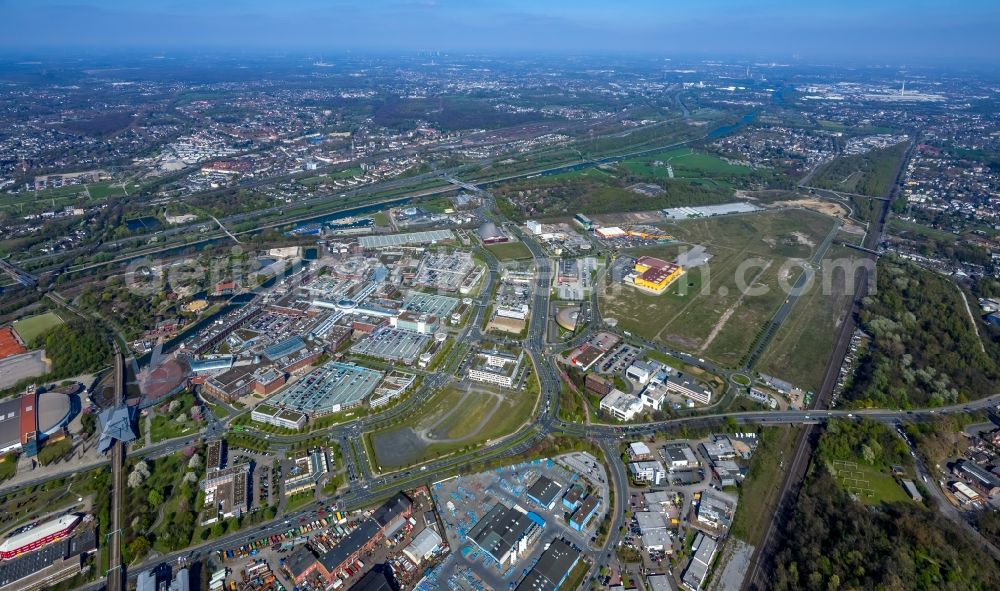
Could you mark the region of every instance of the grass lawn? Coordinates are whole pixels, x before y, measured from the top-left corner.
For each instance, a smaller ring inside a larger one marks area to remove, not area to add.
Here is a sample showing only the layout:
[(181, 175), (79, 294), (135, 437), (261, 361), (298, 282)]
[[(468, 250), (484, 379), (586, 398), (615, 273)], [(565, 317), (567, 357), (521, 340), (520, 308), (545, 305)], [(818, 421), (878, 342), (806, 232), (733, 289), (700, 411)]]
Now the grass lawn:
[(87, 189), (93, 200), (103, 200), (112, 197), (124, 196), (125, 192), (122, 188), (121, 184), (113, 184), (106, 182), (87, 185)]
[(380, 211), (375, 213), (371, 216), (375, 225), (379, 227), (385, 227), (389, 226), (389, 220), (388, 215), (385, 211)]
[(6, 480), (12, 477), (16, 474), (17, 461), (17, 457), (15, 453), (9, 453), (0, 458), (0, 481)]
[[(694, 150), (690, 148), (679, 148), (636, 159), (623, 161), (622, 166), (632, 173), (664, 179), (669, 179), (668, 164), (673, 168), (674, 178), (698, 179), (703, 178), (725, 177), (748, 174), (753, 170), (749, 167), (731, 164), (716, 156)], [(658, 166), (655, 162), (663, 162)]]
[(901, 484), (886, 470), (865, 464), (858, 458), (852, 462), (835, 461), (834, 469), (837, 481), (844, 489), (857, 496), (859, 500), (869, 505), (878, 505), (884, 502), (891, 503), (912, 501)]
[[(538, 386), (532, 386), (524, 391), (505, 389), (501, 390), (481, 384), (473, 384), (467, 391), (463, 388), (447, 388), (438, 392), (416, 413), (406, 418), (403, 424), (369, 434), (377, 465), (384, 469), (392, 469), (414, 464), (469, 447), (474, 447), (514, 432), (529, 419), (538, 399)], [(400, 446), (406, 449), (401, 453)]]
[[(840, 328), (850, 310), (853, 292), (843, 270), (850, 267), (837, 268), (840, 263), (861, 259), (858, 252), (848, 248), (834, 245), (828, 253), (825, 271), (831, 273), (830, 290), (824, 289), (821, 280), (817, 280), (810, 291), (799, 299), (763, 354), (759, 366), (763, 372), (782, 378), (804, 389), (815, 391), (819, 389)], [(825, 275), (822, 270), (817, 277)]]
[(291, 512), (313, 501), (315, 497), (315, 491), (306, 491), (304, 492), (296, 493), (288, 498), (285, 510), (286, 513)]
[(532, 258), (531, 252), (523, 243), (519, 242), (513, 242), (494, 244), (486, 246), (500, 261), (507, 261)]
[(192, 434), (198, 431), (199, 425), (192, 420), (189, 419), (183, 424), (177, 422), (174, 418), (160, 415), (153, 416), (151, 424), (151, 439), (152, 443)]
[(755, 546), (759, 544), (771, 518), (775, 505), (778, 501), (779, 492), (792, 456), (801, 428), (772, 427), (760, 430), (758, 447), (752, 457), (747, 476), (740, 485), (738, 506), (734, 516), (731, 532), (735, 537)]
[(600, 295), (603, 316), (618, 319), (620, 328), (646, 338), (713, 359), (722, 364), (736, 366), (752, 345), (758, 332), (773, 316), (786, 297), (781, 283), (791, 285), (802, 271), (799, 265), (782, 266), (792, 259), (809, 259), (834, 225), (833, 218), (808, 210), (786, 210), (749, 215), (683, 221), (665, 227), (682, 243), (638, 249), (628, 252), (633, 256), (650, 255), (669, 260), (675, 259), (678, 253), (699, 244), (711, 258), (707, 265), (690, 269), (661, 295), (652, 295), (623, 284), (605, 285)]
[(34, 343), (37, 338), (53, 328), (65, 322), (60, 316), (54, 312), (47, 312), (42, 314), (31, 316), (14, 322), (13, 327), (24, 342), (30, 344)]

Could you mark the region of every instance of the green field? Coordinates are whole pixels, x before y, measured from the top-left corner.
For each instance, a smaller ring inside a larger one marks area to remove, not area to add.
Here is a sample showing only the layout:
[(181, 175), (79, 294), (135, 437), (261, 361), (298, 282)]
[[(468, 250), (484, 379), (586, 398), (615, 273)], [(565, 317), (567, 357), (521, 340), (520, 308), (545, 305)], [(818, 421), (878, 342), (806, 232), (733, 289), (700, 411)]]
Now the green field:
[(774, 508), (779, 499), (779, 493), (786, 471), (790, 464), (788, 460), (794, 452), (801, 428), (779, 428), (773, 427), (760, 430), (758, 447), (752, 457), (746, 477), (740, 486), (738, 507), (734, 516), (731, 532), (734, 536), (750, 544), (757, 545), (766, 530)]
[(895, 180), (895, 174), (901, 160), (905, 154), (909, 144), (904, 142), (894, 146), (879, 150), (873, 150), (867, 153), (838, 157), (820, 167), (811, 181), (817, 187), (873, 196), (887, 196)]
[(882, 503), (911, 502), (910, 498), (901, 484), (888, 471), (863, 463), (859, 457), (855, 462), (835, 460), (833, 467), (837, 481), (844, 489), (853, 494), (861, 501), (869, 505), (878, 505)]
[(533, 258), (530, 251), (522, 242), (509, 242), (507, 243), (493, 244), (486, 246), (500, 261), (508, 261)]
[[(853, 292), (844, 269), (849, 269), (852, 262), (860, 260), (860, 252), (845, 247), (833, 245), (829, 251), (815, 282), (809, 292), (801, 296), (761, 357), (759, 366), (762, 371), (778, 377), (806, 390), (818, 391), (842, 324), (850, 310)], [(824, 289), (822, 278), (825, 274), (830, 277), (829, 290)]]
[(39, 337), (48, 331), (64, 322), (60, 316), (54, 312), (48, 312), (28, 317), (14, 322), (13, 327), (24, 342), (30, 345), (34, 343)]
[(737, 176), (750, 174), (753, 170), (747, 166), (733, 165), (714, 155), (696, 151), (690, 148), (681, 148), (655, 154), (638, 159), (622, 161), (621, 166), (633, 174), (663, 179), (669, 179), (667, 164), (673, 167), (674, 178), (698, 179)]
[(668, 229), (681, 243), (633, 250), (630, 255), (650, 255), (673, 261), (679, 252), (701, 245), (711, 257), (707, 265), (690, 269), (661, 295), (652, 295), (623, 284), (604, 285), (601, 296), (602, 315), (619, 320), (619, 327), (643, 337), (711, 358), (725, 365), (736, 366), (749, 350), (758, 332), (772, 317), (786, 297), (782, 282), (791, 286), (802, 271), (799, 265), (782, 266), (791, 259), (808, 260), (833, 227), (833, 218), (808, 210), (785, 210), (749, 215), (691, 220), (669, 225)]
[(378, 468), (383, 469), (394, 469), (416, 464), (464, 449), (471, 449), (514, 432), (529, 419), (538, 399), (538, 389), (533, 387), (523, 391), (503, 390), (476, 384), (466, 388), (448, 388), (438, 392), (415, 413), (405, 418), (402, 424), (368, 434)]

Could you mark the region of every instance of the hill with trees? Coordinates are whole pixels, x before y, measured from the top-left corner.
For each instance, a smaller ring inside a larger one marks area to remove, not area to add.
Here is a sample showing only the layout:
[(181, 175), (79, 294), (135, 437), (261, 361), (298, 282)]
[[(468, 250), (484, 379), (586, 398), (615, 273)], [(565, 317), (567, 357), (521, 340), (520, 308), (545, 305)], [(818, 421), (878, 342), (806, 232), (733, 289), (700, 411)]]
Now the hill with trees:
[(995, 393), (1000, 375), (997, 359), (998, 347), (992, 342), (986, 343), (979, 337), (966, 311), (961, 291), (946, 278), (910, 263), (883, 257), (878, 264), (877, 293), (864, 298), (860, 312), (861, 327), (875, 339), (861, 360), (855, 376), (844, 392), (844, 398), (859, 407), (899, 407), (940, 406), (988, 396)]
[(884, 591), (981, 591), (1000, 588), (1000, 565), (961, 528), (935, 511), (908, 500), (871, 504), (855, 498), (839, 484), (829, 460), (860, 456), (863, 463), (876, 466), (906, 460), (906, 446), (886, 426), (872, 422), (847, 423), (834, 421), (820, 438), (817, 455), (797, 500), (793, 515), (783, 528), (769, 586), (775, 591), (827, 591), (865, 589)]

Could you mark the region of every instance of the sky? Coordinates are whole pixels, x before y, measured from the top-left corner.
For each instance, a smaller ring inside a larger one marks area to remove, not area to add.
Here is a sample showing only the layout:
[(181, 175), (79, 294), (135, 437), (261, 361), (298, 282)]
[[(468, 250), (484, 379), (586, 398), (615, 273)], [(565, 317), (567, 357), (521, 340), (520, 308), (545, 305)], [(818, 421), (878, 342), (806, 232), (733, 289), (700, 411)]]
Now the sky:
[(740, 55), (781, 59), (858, 60), (874, 63), (887, 62), (968, 60), (983, 63), (1000, 62), (1000, 0), (379, 0), (0, 0), (0, 50), (10, 53), (52, 49), (145, 50), (221, 49), (248, 52), (389, 52), (412, 51), (546, 53), (638, 53), (656, 55)]

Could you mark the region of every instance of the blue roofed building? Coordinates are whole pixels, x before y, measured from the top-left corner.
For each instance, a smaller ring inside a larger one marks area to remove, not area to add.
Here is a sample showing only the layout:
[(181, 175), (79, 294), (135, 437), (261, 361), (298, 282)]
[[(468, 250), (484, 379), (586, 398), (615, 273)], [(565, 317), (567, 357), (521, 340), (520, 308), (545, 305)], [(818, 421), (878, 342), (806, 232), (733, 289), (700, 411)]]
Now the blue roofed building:
[(99, 416), (101, 432), (98, 444), (98, 451), (104, 453), (111, 448), (116, 440), (128, 443), (136, 439), (138, 435), (134, 426), (136, 413), (135, 408), (123, 405), (103, 410)]
[(275, 362), (292, 355), (305, 348), (307, 343), (299, 336), (294, 336), (278, 342), (264, 349), (262, 355), (270, 361)]

